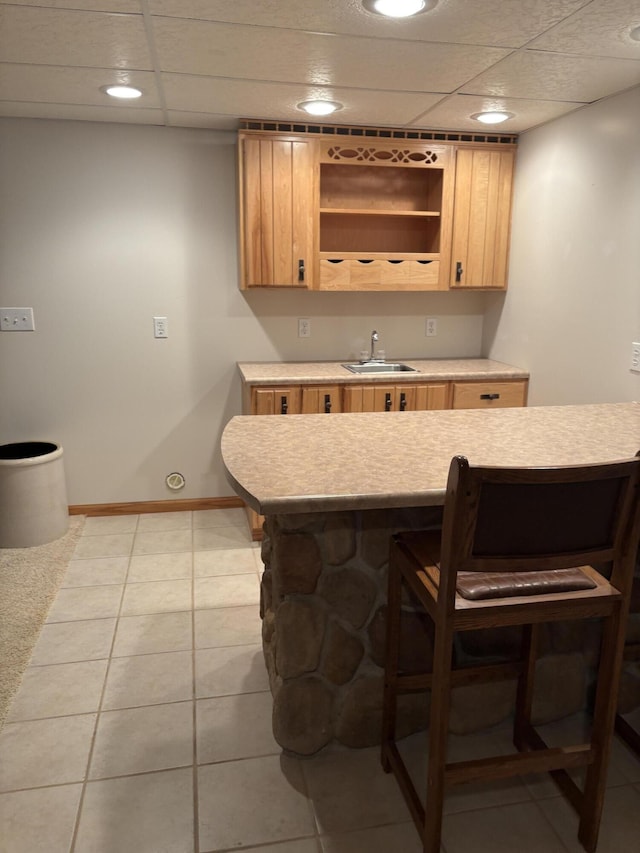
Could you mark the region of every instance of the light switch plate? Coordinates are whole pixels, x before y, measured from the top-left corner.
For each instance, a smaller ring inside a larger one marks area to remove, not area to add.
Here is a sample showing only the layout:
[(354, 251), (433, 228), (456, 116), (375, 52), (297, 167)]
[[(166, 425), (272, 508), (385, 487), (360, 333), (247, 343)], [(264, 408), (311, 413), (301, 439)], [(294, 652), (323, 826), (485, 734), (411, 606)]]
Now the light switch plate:
[(167, 317), (157, 316), (153, 316), (154, 328), (154, 338), (168, 338), (168, 321)]
[(30, 306), (25, 308), (0, 308), (0, 329), (3, 331), (35, 331), (33, 310)]
[(640, 342), (633, 342), (632, 345), (631, 357), (630, 368), (631, 371), (640, 373)]

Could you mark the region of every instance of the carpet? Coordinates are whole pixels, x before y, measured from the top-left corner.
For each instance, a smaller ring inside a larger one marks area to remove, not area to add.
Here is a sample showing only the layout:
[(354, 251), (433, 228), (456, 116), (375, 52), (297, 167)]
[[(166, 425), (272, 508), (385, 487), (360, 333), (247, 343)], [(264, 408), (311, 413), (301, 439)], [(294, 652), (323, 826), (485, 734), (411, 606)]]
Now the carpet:
[(4, 722), (12, 699), (17, 691), (52, 603), (59, 589), (68, 564), (84, 526), (84, 516), (71, 516), (68, 532), (62, 537), (48, 544), (28, 548), (14, 549), (0, 549), (0, 730)]

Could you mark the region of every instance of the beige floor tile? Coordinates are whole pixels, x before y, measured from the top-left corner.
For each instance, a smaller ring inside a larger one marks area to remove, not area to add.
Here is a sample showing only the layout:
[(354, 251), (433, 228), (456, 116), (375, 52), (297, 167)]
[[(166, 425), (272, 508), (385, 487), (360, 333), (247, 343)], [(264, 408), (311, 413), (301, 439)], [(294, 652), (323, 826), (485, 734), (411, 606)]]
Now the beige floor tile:
[(252, 542), (248, 528), (240, 525), (211, 528), (196, 528), (193, 532), (193, 543), (194, 551), (203, 551), (217, 549), (243, 548), (251, 545)]
[(47, 618), (47, 623), (100, 619), (118, 616), (123, 588), (120, 584), (103, 586), (60, 589), (52, 605)]
[(461, 813), (447, 816), (444, 821), (443, 832), (443, 843), (447, 853), (509, 853), (516, 851), (520, 853), (566, 853), (565, 849), (535, 803), (528, 802), (478, 810), (471, 813)]
[(86, 518), (82, 536), (93, 535), (123, 533), (133, 533), (136, 531), (139, 515), (124, 515), (122, 516), (112, 516), (92, 517)]
[(269, 683), (261, 645), (241, 646), (197, 650), (195, 662), (196, 672), (196, 698), (203, 698), (253, 692), (263, 692), (269, 689)]
[(25, 671), (21, 685), (11, 705), (7, 719), (12, 722), (21, 720), (36, 719), (74, 714), (85, 714), (98, 710), (107, 668), (108, 660), (93, 660), (42, 666), (31, 666)]
[(125, 775), (193, 765), (193, 703), (190, 701), (166, 705), (157, 705), (138, 708), (103, 712), (99, 717), (89, 775), (91, 779)]
[(61, 586), (65, 588), (115, 584), (123, 584), (126, 580), (129, 557), (125, 556), (118, 557), (102, 557), (87, 559), (78, 559), (70, 561)]
[(179, 530), (190, 530), (192, 526), (192, 515), (191, 511), (179, 511), (173, 512), (146, 513), (140, 515), (137, 530), (138, 533), (149, 532)]
[(230, 526), (248, 526), (247, 515), (245, 509), (241, 508), (220, 508), (222, 509), (203, 510), (193, 511), (193, 528), (206, 528)]
[(133, 555), (156, 554), (170, 553), (190, 551), (192, 547), (192, 531), (188, 529), (173, 530), (141, 533), (136, 533), (132, 553)]
[(322, 853), (379, 853), (396, 853), (423, 853), (417, 830), (414, 823), (407, 823), (396, 824), (345, 833), (327, 835), (321, 837)]
[(192, 581), (188, 579), (179, 579), (177, 580), (153, 581), (141, 583), (128, 583), (125, 588), (121, 612), (123, 616), (192, 610)]
[(194, 611), (195, 641), (196, 648), (228, 646), (261, 643), (262, 622), (259, 616), (259, 608), (255, 604), (249, 606), (200, 610)]
[[(598, 853), (630, 853), (637, 850), (640, 845), (640, 793), (632, 786), (609, 788), (606, 793), (597, 849)], [(585, 853), (577, 838), (578, 818), (563, 796), (541, 801), (538, 805), (559, 836), (569, 853)]]
[(72, 559), (89, 559), (99, 557), (129, 556), (131, 552), (134, 539), (134, 533), (115, 533), (111, 534), (103, 534), (86, 536), (82, 536), (78, 541)]
[(273, 700), (270, 692), (262, 692), (199, 700), (196, 704), (197, 762), (201, 764), (265, 755), (278, 754), (282, 751), (272, 735), (272, 714)]
[(193, 695), (192, 652), (170, 652), (112, 659), (107, 679), (102, 708), (108, 710), (184, 701), (191, 699)]
[[(506, 803), (515, 803), (529, 800), (531, 796), (526, 786), (517, 776), (504, 780), (466, 784), (449, 790), (445, 797), (444, 814), (466, 811), (478, 808), (486, 808)], [(514, 751), (511, 743), (506, 736), (502, 737), (490, 730), (462, 736), (449, 736), (447, 760), (454, 762), (479, 759)], [(422, 798), (426, 792), (426, 783), (428, 744), (428, 732), (421, 732), (399, 741), (399, 748), (418, 792)]]
[(409, 814), (395, 779), (382, 771), (379, 758), (379, 748), (370, 749), (328, 752), (301, 763), (314, 809), (320, 834), (331, 834), (395, 823), (408, 822)]
[(131, 582), (138, 582), (185, 578), (191, 578), (193, 571), (193, 557), (191, 551), (166, 554), (154, 554), (135, 556), (131, 557), (129, 572), (127, 580)]
[(192, 623), (193, 617), (191, 611), (186, 611), (134, 616), (123, 616), (119, 618), (112, 655), (117, 657), (176, 651), (184, 651), (192, 648)]
[(253, 548), (243, 548), (227, 549), (222, 548), (209, 551), (198, 551), (194, 553), (194, 577), (200, 577), (222, 575), (231, 575), (249, 573), (256, 573), (257, 567)]
[(254, 572), (250, 574), (226, 575), (214, 577), (198, 577), (194, 579), (194, 601), (196, 609), (204, 609), (220, 607), (230, 607), (246, 605), (259, 605), (260, 597), (260, 586), (257, 576)]
[(250, 853), (322, 853), (322, 849), (320, 846), (320, 839), (316, 838), (302, 838), (294, 840), (264, 846), (252, 847)]
[(111, 649), (116, 623), (115, 618), (80, 621), (49, 623), (44, 625), (37, 642), (30, 662), (32, 666), (108, 658)]
[(5, 853), (66, 853), (70, 850), (76, 817), (82, 786), (78, 784), (68, 785), (9, 793), (0, 795), (0, 852)]
[(86, 772), (88, 757), (96, 719), (96, 714), (90, 714), (5, 724), (0, 734), (0, 791), (4, 791), (82, 781)]
[(314, 825), (298, 762), (282, 756), (268, 756), (199, 767), (199, 798), (200, 850), (206, 851), (261, 844), (314, 835)]
[(170, 853), (193, 853), (193, 798), (192, 769), (187, 768), (92, 782), (87, 784), (79, 825), (75, 853)]

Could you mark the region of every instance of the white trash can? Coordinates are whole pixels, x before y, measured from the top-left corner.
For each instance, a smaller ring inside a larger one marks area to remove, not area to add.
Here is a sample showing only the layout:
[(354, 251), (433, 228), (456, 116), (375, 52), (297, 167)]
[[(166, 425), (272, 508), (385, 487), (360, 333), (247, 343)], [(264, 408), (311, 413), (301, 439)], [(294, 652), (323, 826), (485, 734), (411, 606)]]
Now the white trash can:
[(30, 441), (0, 445), (0, 548), (22, 548), (44, 544), (58, 539), (68, 531), (69, 521), (62, 447), (52, 442)]

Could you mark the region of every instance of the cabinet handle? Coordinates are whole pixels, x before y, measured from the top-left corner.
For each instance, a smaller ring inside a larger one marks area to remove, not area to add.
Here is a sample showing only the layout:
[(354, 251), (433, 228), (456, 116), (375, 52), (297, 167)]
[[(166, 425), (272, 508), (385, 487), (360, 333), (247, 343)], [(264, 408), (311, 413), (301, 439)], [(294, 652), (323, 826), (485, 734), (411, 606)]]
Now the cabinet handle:
[(461, 282), (464, 271), (462, 263), (458, 261), (457, 263), (456, 261), (456, 272), (455, 281), (459, 283), (460, 282)]
[(400, 404), (399, 408), (401, 412), (406, 410), (406, 396), (405, 392), (401, 392), (400, 397)]
[(498, 393), (486, 393), (480, 395), (480, 399), (485, 400), (495, 400), (500, 398), (500, 394)]
[(386, 393), (385, 396), (385, 411), (387, 412), (391, 411), (392, 404), (391, 395), (390, 393)]
[(326, 413), (330, 413), (331, 411), (331, 399), (330, 394), (326, 394), (324, 398), (324, 412)]
[(284, 415), (288, 413), (288, 404), (287, 397), (283, 395), (281, 398), (281, 411), (280, 413)]
[(302, 283), (305, 279), (305, 266), (304, 259), (300, 259), (298, 262), (298, 281)]

